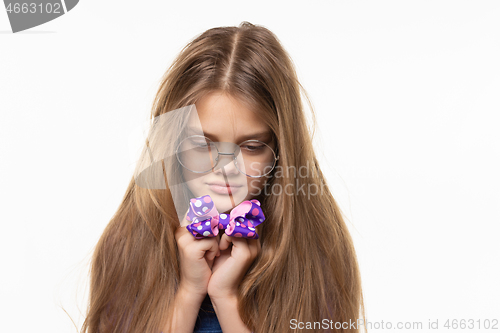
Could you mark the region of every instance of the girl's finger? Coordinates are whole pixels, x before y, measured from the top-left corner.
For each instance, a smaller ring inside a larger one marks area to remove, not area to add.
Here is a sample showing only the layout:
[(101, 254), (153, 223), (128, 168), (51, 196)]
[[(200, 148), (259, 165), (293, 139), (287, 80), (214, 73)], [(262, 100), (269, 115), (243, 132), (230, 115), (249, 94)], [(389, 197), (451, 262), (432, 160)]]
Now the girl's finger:
[(226, 250), (229, 246), (231, 242), (232, 244), (232, 236), (231, 238), (229, 237), (225, 234), (223, 234), (220, 240), (219, 244), (219, 248), (221, 251)]
[(214, 259), (210, 259), (206, 258), (207, 263), (210, 269), (212, 269), (214, 261)]
[(225, 250), (229, 247), (229, 243), (233, 243), (233, 249), (232, 251), (236, 250), (239, 253), (244, 253), (250, 256), (252, 255), (249, 246), (248, 240), (245, 238), (235, 237), (229, 236), (224, 234), (221, 238), (221, 242), (219, 243), (219, 247), (221, 251)]
[(206, 257), (208, 261), (213, 261), (219, 251), (219, 245), (217, 241), (212, 241), (210, 247), (205, 254)]
[(248, 246), (247, 239), (245, 238), (236, 237), (225, 235), (227, 234), (223, 234), (220, 241), (219, 245), (219, 249), (222, 251), (227, 249), (232, 242), (233, 246), (233, 247), (245, 249), (246, 247), (248, 250)]
[(248, 239), (248, 245), (253, 259), (254, 258), (258, 255), (258, 254), (260, 251), (260, 243), (259, 239)]
[(219, 251), (218, 241), (217, 237), (204, 238), (200, 239), (195, 239), (191, 233), (187, 229), (183, 227), (178, 227), (175, 233), (176, 240), (179, 247), (183, 249), (190, 249), (189, 252), (197, 256), (197, 259), (204, 257), (208, 260), (213, 260), (217, 255)]
[(260, 239), (256, 238), (258, 239), (249, 239), (248, 242), (248, 246), (250, 249), (251, 254), (252, 252), (252, 258), (254, 258), (254, 259), (259, 255), (261, 247), (260, 240)]

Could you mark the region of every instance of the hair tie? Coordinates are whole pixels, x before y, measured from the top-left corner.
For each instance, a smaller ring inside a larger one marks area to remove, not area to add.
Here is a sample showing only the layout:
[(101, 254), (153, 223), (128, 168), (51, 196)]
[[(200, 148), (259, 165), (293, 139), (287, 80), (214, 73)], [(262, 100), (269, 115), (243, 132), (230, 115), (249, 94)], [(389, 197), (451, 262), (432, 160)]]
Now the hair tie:
[(265, 217), (260, 206), (260, 202), (255, 199), (244, 201), (232, 209), (230, 214), (219, 214), (214, 203), (209, 195), (205, 195), (197, 198), (190, 199), (189, 209), (186, 218), (191, 223), (185, 227), (196, 239), (200, 239), (208, 237), (214, 237), (218, 235), (220, 229), (225, 229), (225, 234), (235, 237), (239, 237), (252, 239), (256, 239), (260, 236), (256, 233), (255, 227), (264, 221)]

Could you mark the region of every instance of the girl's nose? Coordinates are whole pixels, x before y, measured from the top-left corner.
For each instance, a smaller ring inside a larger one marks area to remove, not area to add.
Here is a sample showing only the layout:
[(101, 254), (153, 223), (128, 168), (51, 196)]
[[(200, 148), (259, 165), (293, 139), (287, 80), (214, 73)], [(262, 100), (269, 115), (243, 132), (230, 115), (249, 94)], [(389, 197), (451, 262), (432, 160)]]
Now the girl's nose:
[(219, 174), (223, 173), (222, 172), (222, 168), (223, 168), (226, 175), (237, 175), (239, 172), (236, 167), (234, 163), (234, 155), (224, 155), (220, 154), (218, 163), (215, 169), (214, 168), (214, 173)]
[(238, 147), (236, 144), (229, 142), (217, 142), (219, 152), (218, 159), (219, 157), (218, 163), (214, 171), (214, 172), (218, 174), (222, 173), (222, 168), (224, 168), (224, 172), (228, 175), (235, 175), (239, 173), (239, 172), (235, 165), (234, 160), (235, 156), (234, 153)]

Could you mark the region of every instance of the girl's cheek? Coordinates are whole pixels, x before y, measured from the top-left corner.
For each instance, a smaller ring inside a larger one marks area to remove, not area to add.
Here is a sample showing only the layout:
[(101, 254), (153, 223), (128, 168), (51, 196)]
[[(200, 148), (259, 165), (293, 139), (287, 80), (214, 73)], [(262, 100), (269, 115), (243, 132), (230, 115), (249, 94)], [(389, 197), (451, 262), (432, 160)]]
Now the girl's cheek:
[(205, 189), (203, 187), (204, 183), (204, 177), (200, 177), (198, 174), (194, 174), (190, 172), (183, 172), (183, 176), (185, 181), (185, 185), (196, 197), (206, 194), (203, 190)]
[(248, 194), (254, 196), (256, 196), (260, 194), (263, 188), (265, 181), (265, 179), (249, 179), (247, 185), (248, 183)]

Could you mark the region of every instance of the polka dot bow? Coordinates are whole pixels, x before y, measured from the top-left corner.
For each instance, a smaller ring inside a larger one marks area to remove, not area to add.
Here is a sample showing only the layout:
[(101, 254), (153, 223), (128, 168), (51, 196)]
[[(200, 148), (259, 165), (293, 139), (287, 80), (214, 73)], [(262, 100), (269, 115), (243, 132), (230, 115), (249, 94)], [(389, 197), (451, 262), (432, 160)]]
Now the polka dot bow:
[(197, 198), (190, 199), (190, 205), (186, 219), (192, 223), (186, 226), (187, 230), (197, 239), (201, 239), (207, 237), (214, 237), (218, 235), (219, 229), (225, 229), (225, 234), (235, 237), (240, 237), (252, 239), (257, 239), (258, 235), (255, 230), (255, 227), (264, 221), (265, 217), (261, 209), (259, 201), (255, 199), (248, 201), (244, 201), (231, 210), (230, 214), (219, 214), (214, 203), (209, 195), (205, 195)]

